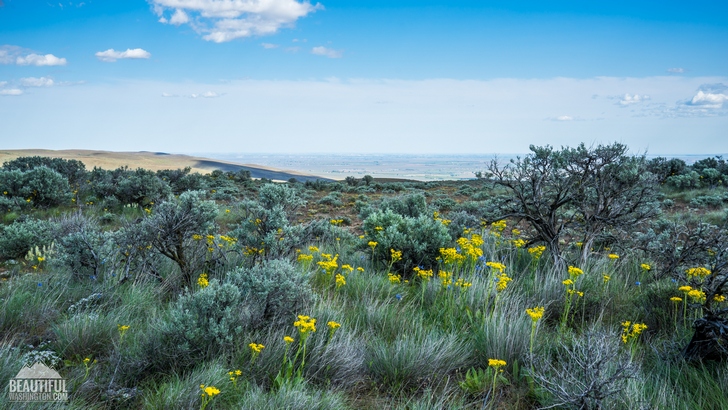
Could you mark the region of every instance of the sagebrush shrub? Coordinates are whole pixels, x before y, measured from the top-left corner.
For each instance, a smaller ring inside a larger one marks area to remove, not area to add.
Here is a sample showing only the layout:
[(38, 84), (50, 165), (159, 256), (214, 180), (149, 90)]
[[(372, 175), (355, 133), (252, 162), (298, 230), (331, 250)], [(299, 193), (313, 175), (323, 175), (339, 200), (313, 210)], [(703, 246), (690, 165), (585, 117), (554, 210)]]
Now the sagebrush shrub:
[(298, 271), (290, 262), (283, 260), (268, 260), (250, 268), (241, 267), (227, 274), (226, 282), (234, 285), (240, 292), (242, 301), (241, 303), (247, 315), (248, 325), (257, 328), (273, 323), (286, 323), (290, 321), (314, 300), (314, 294), (308, 282), (307, 277)]
[(391, 249), (402, 252), (401, 260), (395, 263), (394, 268), (406, 275), (410, 275), (414, 266), (421, 266), (427, 269), (436, 265), (436, 259), (439, 255), (439, 250), (447, 245), (452, 240), (446, 227), (440, 222), (427, 215), (421, 215), (417, 217), (406, 217), (388, 210), (383, 212), (372, 213), (364, 222), (363, 226), (365, 233), (365, 244), (371, 241), (378, 243), (372, 252), (375, 262), (382, 266), (388, 264), (391, 259)]
[(171, 330), (179, 343), (194, 348), (211, 348), (215, 350), (232, 345), (237, 336), (241, 334), (245, 326), (245, 311), (246, 305), (242, 303), (241, 292), (235, 285), (228, 283), (218, 283), (213, 281), (210, 285), (202, 289), (188, 292), (179, 298), (170, 313)]
[(24, 257), (32, 248), (50, 244), (52, 241), (55, 224), (49, 221), (29, 219), (15, 221), (12, 225), (0, 226), (0, 260), (15, 259)]

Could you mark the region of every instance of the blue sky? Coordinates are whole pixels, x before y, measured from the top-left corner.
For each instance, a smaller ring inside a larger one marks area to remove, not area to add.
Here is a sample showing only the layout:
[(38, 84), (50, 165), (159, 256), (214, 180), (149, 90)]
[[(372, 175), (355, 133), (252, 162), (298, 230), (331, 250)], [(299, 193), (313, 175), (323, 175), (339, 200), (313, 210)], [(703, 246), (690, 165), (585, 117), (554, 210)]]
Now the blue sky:
[(0, 148), (98, 149), (131, 151), (214, 152), (526, 153), (529, 144), (574, 145), (621, 141), (636, 151), (659, 155), (728, 153), (728, 3), (712, 1), (609, 1), (413, 1), (189, 0), (63, 1), (1, 0), (0, 23)]

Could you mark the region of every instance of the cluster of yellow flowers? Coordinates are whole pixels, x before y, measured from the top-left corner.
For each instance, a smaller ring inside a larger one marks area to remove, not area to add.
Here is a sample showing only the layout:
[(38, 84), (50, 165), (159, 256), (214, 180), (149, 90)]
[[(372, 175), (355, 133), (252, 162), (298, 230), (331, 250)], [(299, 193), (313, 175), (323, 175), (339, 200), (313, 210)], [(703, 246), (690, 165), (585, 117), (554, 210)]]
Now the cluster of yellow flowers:
[(313, 255), (309, 254), (300, 253), (299, 255), (298, 253), (297, 260), (299, 262), (311, 262), (313, 259)]
[(501, 234), (505, 229), (507, 225), (506, 221), (504, 220), (499, 220), (501, 221), (491, 223), (490, 227), (494, 234), (497, 234), (494, 236), (500, 236)]
[(686, 294), (695, 302), (704, 302), (706, 299), (706, 294), (701, 290), (696, 289), (692, 289)]
[(251, 343), (250, 342), (249, 346), (253, 352), (259, 354), (265, 347), (265, 346), (261, 344)]
[(703, 279), (711, 274), (711, 271), (703, 267), (694, 267), (696, 268), (691, 268), (686, 270), (686, 272), (689, 278), (696, 277), (702, 280)]
[(331, 219), (330, 222), (332, 225), (337, 226), (342, 224), (343, 223), (343, 219)]
[(477, 259), (484, 254), (481, 248), (484, 243), (484, 241), (480, 235), (476, 234), (472, 234), (470, 238), (464, 237), (459, 238), (456, 242), (460, 246), (462, 254), (465, 258), (468, 258), (473, 261)]
[(374, 241), (369, 241), (368, 244), (368, 246), (372, 248), (372, 250), (374, 250), (378, 244), (378, 242)]
[(336, 287), (337, 289), (341, 287), (342, 286), (346, 285), (346, 281), (345, 277), (341, 274), (336, 274), (335, 279)]
[(211, 397), (216, 395), (220, 393), (220, 390), (213, 386), (206, 386), (202, 383), (199, 388), (203, 390), (203, 396), (207, 395), (207, 396)]
[(629, 321), (626, 321), (621, 324), (623, 328), (622, 332), (621, 339), (625, 344), (632, 340), (635, 340), (647, 327), (647, 325), (643, 323), (633, 323)]
[(309, 246), (309, 248), (308, 248), (311, 253), (318, 253), (320, 252), (318, 247), (314, 246)]
[(414, 267), (413, 270), (421, 280), (426, 281), (430, 279), (433, 275), (433, 271), (431, 269), (429, 270), (425, 270), (418, 267)]
[(584, 273), (580, 268), (572, 266), (569, 266), (568, 268), (568, 272), (570, 276), (574, 279)]
[(501, 292), (506, 289), (509, 282), (512, 281), (512, 278), (508, 277), (505, 273), (501, 273), (501, 274), (497, 276), (496, 291)]
[(438, 277), (441, 281), (441, 285), (443, 288), (447, 288), (451, 283), (452, 285), (452, 272), (449, 272), (442, 270), (438, 272)]
[(321, 255), (325, 260), (317, 262), (318, 266), (319, 266), (323, 269), (325, 273), (329, 275), (333, 273), (338, 267), (338, 254), (334, 256), (329, 254), (321, 253)]
[(435, 211), (433, 214), (433, 219), (438, 222), (442, 223), (443, 225), (448, 226), (451, 222), (452, 221), (447, 219), (441, 218), (439, 216), (439, 212)]
[(392, 261), (392, 263), (394, 263), (402, 259), (402, 251), (394, 250), (395, 249), (390, 249)]
[(498, 369), (507, 365), (506, 361), (498, 359), (488, 359), (488, 363), (489, 367), (493, 367), (497, 369)]
[(545, 307), (536, 307), (534, 308), (530, 308), (526, 309), (526, 313), (529, 315), (533, 322), (537, 322), (539, 320), (543, 317), (545, 311)]
[(200, 409), (205, 410), (207, 406), (214, 397), (215, 396), (220, 393), (220, 390), (213, 386), (206, 386), (202, 383), (199, 388), (203, 391), (202, 395), (202, 403)]
[(229, 379), (231, 382), (235, 382), (239, 376), (240, 377), (242, 375), (242, 371), (238, 369), (238, 370), (233, 371), (229, 371), (228, 374), (230, 376)]
[(250, 256), (258, 254), (262, 255), (265, 251), (263, 248), (259, 249), (255, 247), (251, 247), (247, 246), (243, 249), (243, 254), (246, 256)]
[(526, 241), (522, 239), (515, 239), (510, 241), (512, 243), (514, 247), (519, 248), (525, 247)]
[(397, 275), (390, 273), (388, 273), (388, 278), (390, 283), (393, 284), (397, 284), (401, 283), (401, 275), (397, 274)]
[(462, 262), (465, 257), (458, 253), (456, 248), (440, 248), (440, 256), (443, 264), (448, 265), (453, 265), (458, 264), (458, 265)]
[(203, 274), (200, 274), (197, 280), (197, 284), (203, 289), (207, 287), (209, 285), (208, 276), (206, 273), (201, 273)]
[(333, 321), (331, 321), (327, 322), (328, 329), (335, 330), (342, 326), (341, 325), (340, 323)]
[(619, 255), (614, 253), (610, 253), (609, 255), (608, 253), (608, 258), (609, 258), (613, 260), (619, 259)]
[(504, 264), (497, 262), (486, 262), (486, 266), (487, 266), (498, 271), (499, 273), (503, 273), (504, 272), (506, 267)]
[(533, 258), (538, 259), (541, 257), (546, 248), (544, 245), (538, 245), (540, 246), (536, 246), (528, 248), (528, 252), (532, 255)]
[(652, 268), (651, 265), (650, 265), (646, 263), (643, 263), (639, 266), (645, 271), (651, 271)]
[(316, 319), (311, 318), (308, 316), (298, 315), (298, 320), (294, 322), (294, 325), (299, 331), (302, 335), (308, 334), (310, 332), (316, 332), (315, 323), (316, 325)]

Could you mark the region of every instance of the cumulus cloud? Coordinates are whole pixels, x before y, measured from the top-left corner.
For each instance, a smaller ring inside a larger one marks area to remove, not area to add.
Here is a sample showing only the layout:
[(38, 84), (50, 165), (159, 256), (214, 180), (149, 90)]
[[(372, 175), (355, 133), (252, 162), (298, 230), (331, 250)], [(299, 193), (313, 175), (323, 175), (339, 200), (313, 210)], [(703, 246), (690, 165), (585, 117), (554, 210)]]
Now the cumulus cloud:
[(620, 97), (619, 105), (623, 106), (627, 106), (640, 103), (650, 99), (649, 95), (641, 95), (637, 94), (631, 95), (627, 93)]
[(706, 108), (717, 109), (723, 108), (724, 103), (728, 101), (728, 86), (719, 82), (718, 84), (708, 84), (702, 85), (694, 96), (685, 104), (692, 106), (698, 106)]
[(125, 51), (117, 51), (113, 49), (109, 49), (105, 51), (95, 53), (95, 56), (100, 60), (104, 62), (114, 62), (120, 59), (147, 59), (151, 57), (150, 53), (140, 48), (134, 49), (128, 49)]
[(553, 118), (554, 121), (573, 121), (574, 119), (574, 117), (566, 115), (561, 115), (563, 116), (558, 116)]
[[(296, 0), (151, 0), (153, 10), (157, 15), (161, 23), (178, 25), (189, 24), (197, 33), (202, 35), (205, 40), (219, 43), (252, 36), (268, 35), (276, 33), (280, 28), (293, 25), (295, 21), (324, 7), (319, 3), (311, 4), (309, 0), (300, 1)], [(166, 16), (172, 13), (171, 18)]]
[(0, 95), (5, 96), (18, 96), (23, 94), (23, 91), (19, 89), (2, 89), (4, 90), (0, 90)]
[(676, 67), (675, 68), (671, 68), (667, 69), (667, 72), (679, 74), (685, 73), (685, 69), (684, 68)]
[(67, 65), (67, 59), (57, 57), (52, 54), (48, 54), (42, 55), (34, 53), (30, 50), (25, 49), (21, 47), (10, 45), (0, 46), (0, 64), (34, 65), (37, 66), (50, 66)]
[(15, 61), (17, 65), (24, 65), (47, 66), (63, 66), (67, 64), (67, 60), (65, 58), (61, 58), (57, 57), (52, 54), (41, 55), (37, 54), (29, 54), (25, 56), (18, 56)]
[(180, 9), (176, 9), (174, 13), (170, 19), (169, 20), (169, 24), (177, 25), (178, 26), (182, 24), (188, 23), (190, 20), (188, 15), (184, 11)]
[(261, 43), (261, 46), (266, 49), (272, 49), (280, 47), (278, 46), (280, 45), (269, 43)]
[(25, 78), (21, 78), (20, 82), (22, 86), (29, 87), (50, 87), (55, 85), (54, 80), (50, 78), (46, 77), (34, 78), (36, 77), (29, 77)]
[(336, 50), (332, 49), (322, 46), (318, 46), (312, 48), (311, 52), (312, 54), (324, 56), (330, 58), (340, 58), (343, 56), (343, 52), (340, 50)]

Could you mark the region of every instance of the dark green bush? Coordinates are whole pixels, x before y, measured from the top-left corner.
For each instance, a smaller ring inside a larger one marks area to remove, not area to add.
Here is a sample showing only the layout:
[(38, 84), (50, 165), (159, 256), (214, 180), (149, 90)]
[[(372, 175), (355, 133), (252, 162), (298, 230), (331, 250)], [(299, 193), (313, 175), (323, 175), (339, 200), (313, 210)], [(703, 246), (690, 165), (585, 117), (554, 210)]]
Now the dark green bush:
[(390, 210), (395, 213), (407, 217), (418, 217), (429, 213), (428, 212), (425, 196), (421, 191), (416, 193), (395, 197), (382, 199), (380, 206), (380, 211), (385, 211)]
[(49, 221), (26, 219), (28, 220), (18, 221), (6, 226), (0, 226), (0, 260), (15, 259), (23, 258), (31, 249), (37, 246), (49, 245), (52, 241), (55, 224)]
[(402, 251), (402, 260), (393, 265), (397, 270), (409, 276), (415, 266), (422, 266), (426, 269), (436, 265), (436, 259), (439, 254), (439, 249), (446, 246), (451, 240), (446, 227), (441, 223), (426, 215), (422, 215), (416, 218), (403, 216), (388, 210), (383, 212), (379, 211), (372, 214), (365, 220), (363, 226), (365, 233), (365, 242), (374, 241), (378, 243), (374, 251), (374, 259), (381, 265), (386, 265), (391, 259), (391, 249)]
[(13, 170), (0, 170), (0, 189), (6, 199), (16, 198), (28, 202), (32, 202), (32, 205), (46, 207), (55, 206), (71, 200), (71, 194), (69, 184), (67, 179), (59, 173), (45, 166), (38, 166), (27, 171)]

